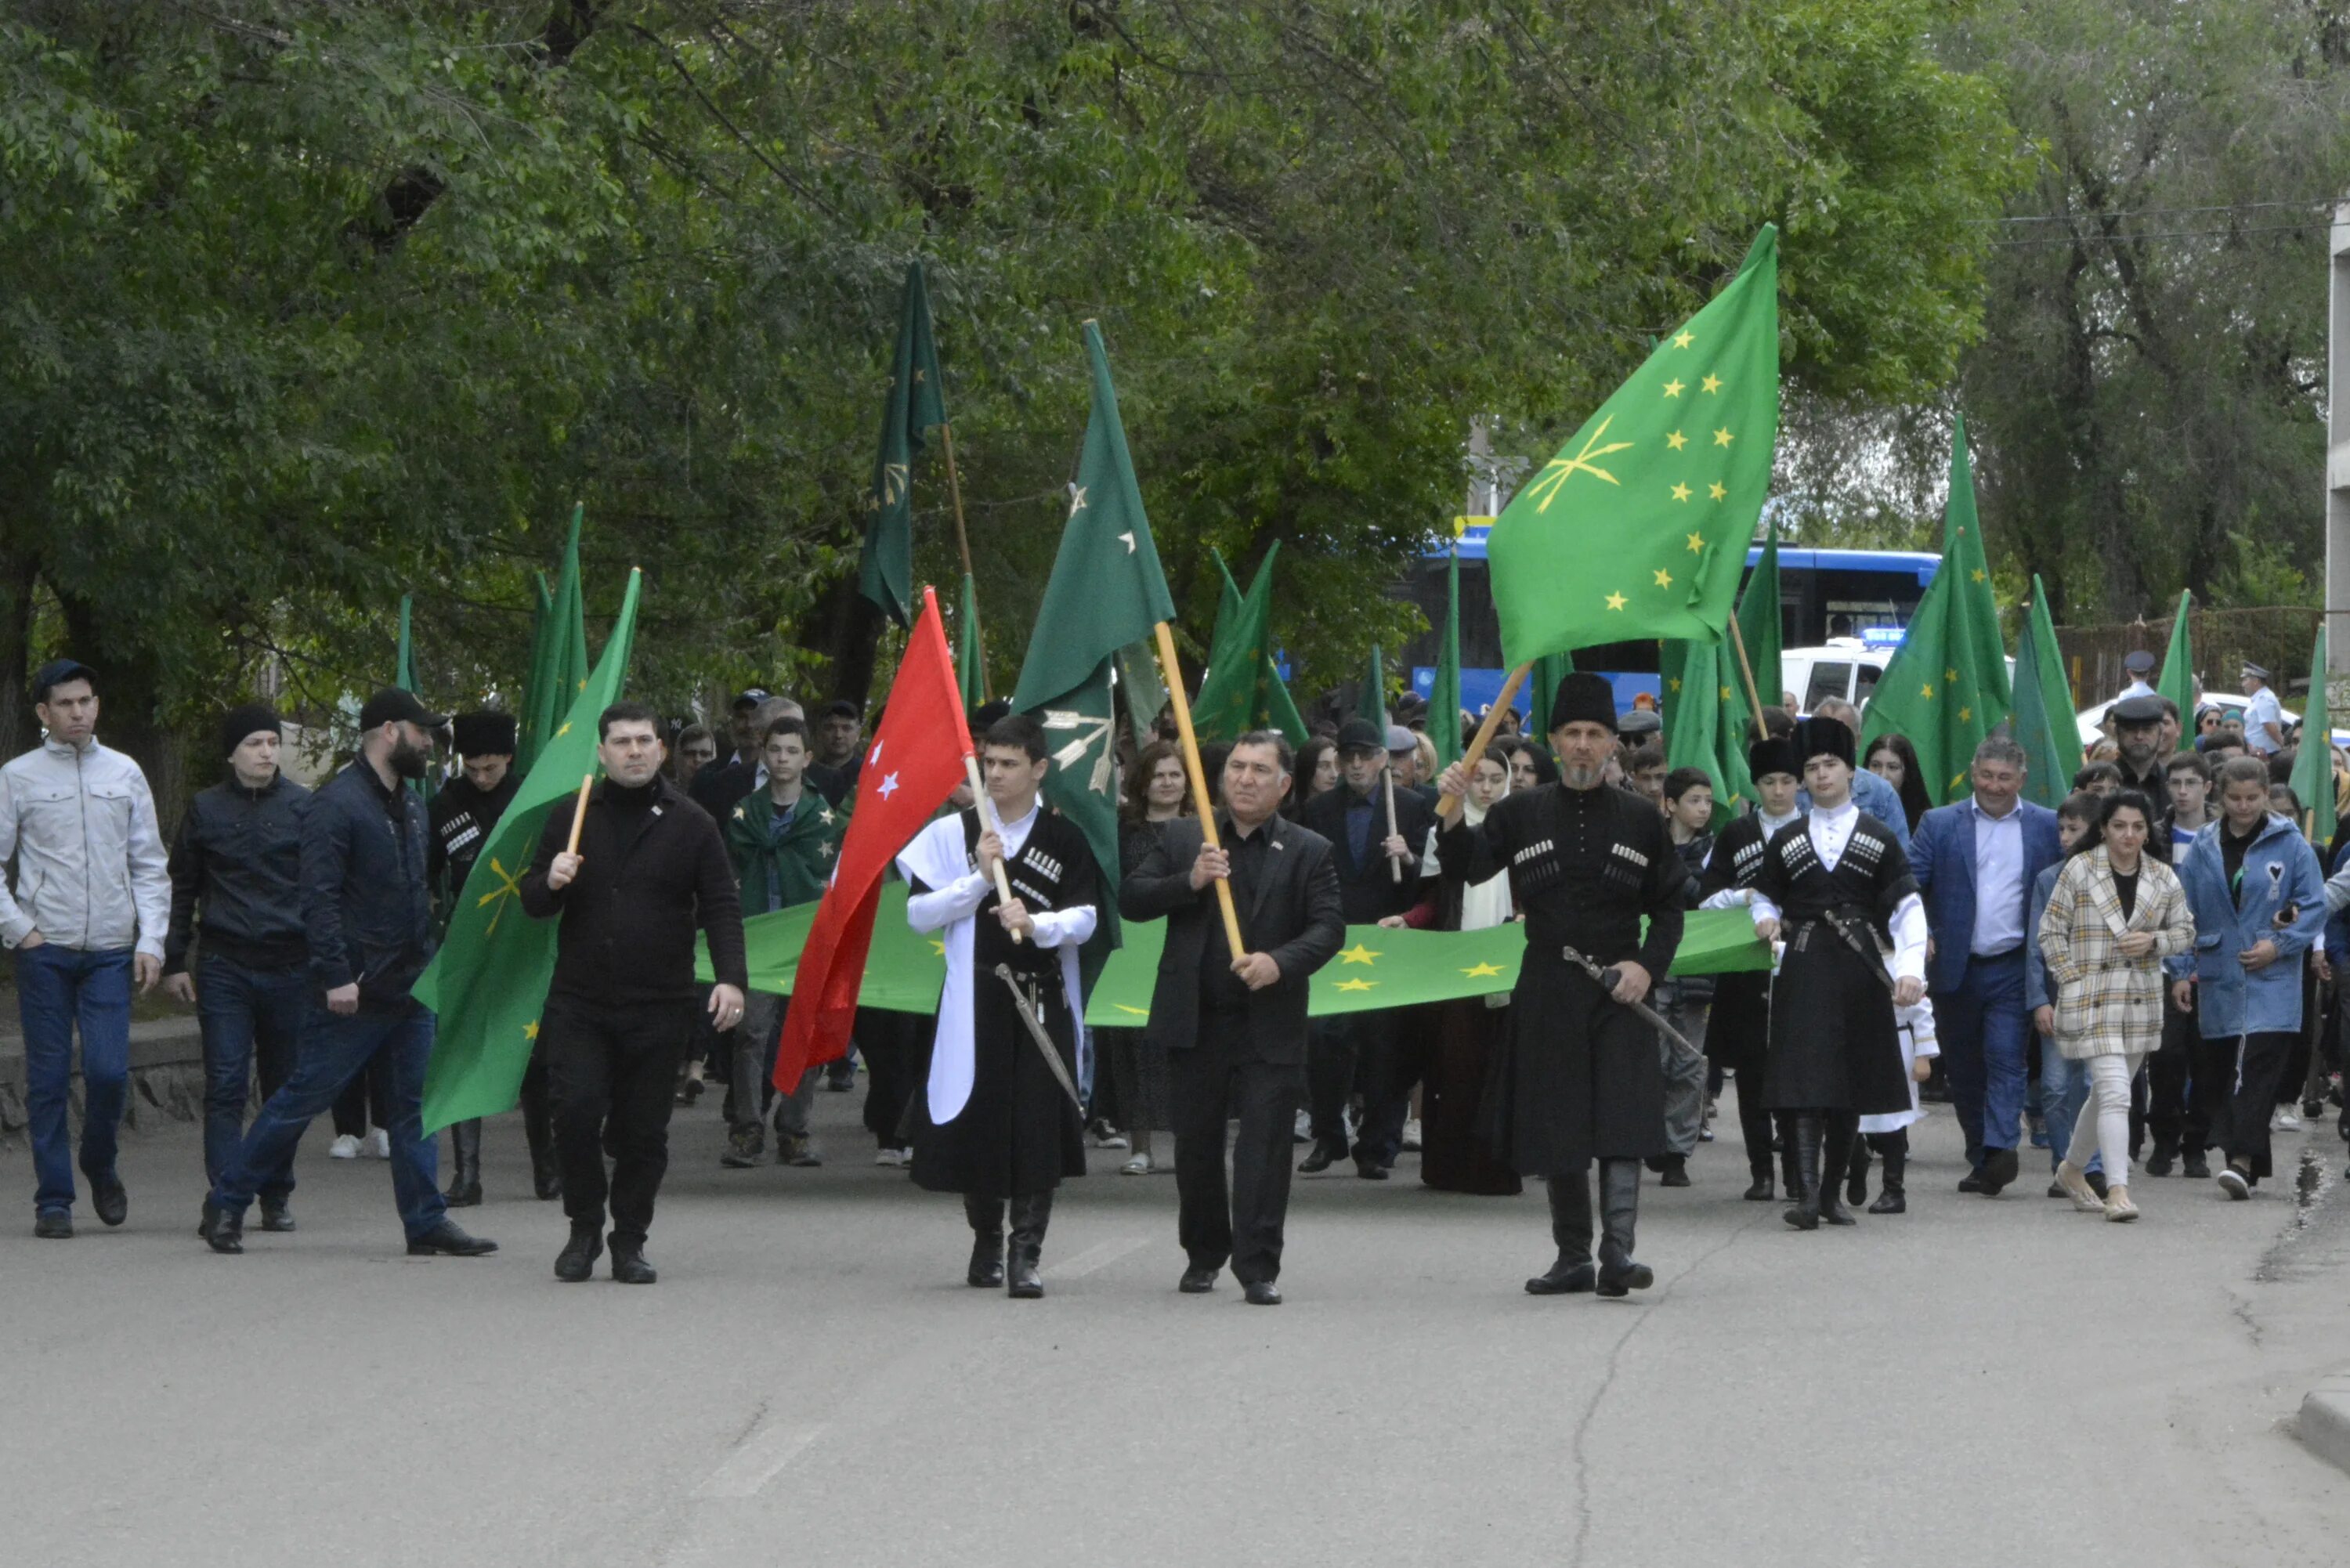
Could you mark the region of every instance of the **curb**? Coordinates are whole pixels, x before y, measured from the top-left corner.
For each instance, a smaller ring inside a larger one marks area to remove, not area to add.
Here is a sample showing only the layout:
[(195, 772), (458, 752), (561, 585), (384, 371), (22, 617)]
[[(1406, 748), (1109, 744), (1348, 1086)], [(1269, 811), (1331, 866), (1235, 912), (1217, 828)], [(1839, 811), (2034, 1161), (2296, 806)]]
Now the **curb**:
[(2350, 1475), (2350, 1367), (2324, 1378), (2303, 1398), (2295, 1425), (2295, 1436), (2313, 1453)]

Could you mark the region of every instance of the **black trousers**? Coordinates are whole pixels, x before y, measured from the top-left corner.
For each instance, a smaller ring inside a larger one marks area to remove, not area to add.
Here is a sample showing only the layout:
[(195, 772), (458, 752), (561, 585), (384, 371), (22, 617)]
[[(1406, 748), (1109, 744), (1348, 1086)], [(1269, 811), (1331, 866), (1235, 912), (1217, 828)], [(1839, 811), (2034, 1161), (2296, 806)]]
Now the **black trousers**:
[[(575, 1228), (602, 1228), (608, 1194), (614, 1247), (643, 1245), (667, 1162), (667, 1128), (672, 1108), (676, 1064), (693, 1027), (694, 1008), (689, 1001), (607, 1007), (551, 994), (543, 1015), (541, 1044), (546, 1048), (555, 1102), (555, 1128), (566, 1211)], [(605, 1163), (608, 1147), (612, 1162), (608, 1180)]]
[[(1291, 1178), (1293, 1121), (1306, 1090), (1306, 1073), (1299, 1066), (1267, 1063), (1253, 1052), (1241, 1018), (1210, 1012), (1202, 1015), (1196, 1045), (1169, 1051), (1180, 1243), (1193, 1266), (1222, 1267), (1227, 1261), (1243, 1284), (1278, 1278)], [(1229, 1193), (1224, 1160), (1228, 1117), (1238, 1116)]]
[(338, 1098), (330, 1110), (335, 1135), (362, 1137), (373, 1127), (388, 1127), (391, 1118), (389, 1107), (392, 1103), (389, 1056), (372, 1058), (364, 1071), (358, 1075)]
[(2209, 1105), (2191, 1105), (2188, 1086), (2194, 1076), (2199, 1036), (2193, 1010), (2179, 1011), (2166, 993), (2164, 1003), (2164, 1025), (2158, 1048), (2147, 1063), (2144, 1124), (2158, 1147), (2199, 1150), (2209, 1143)]
[[(2278, 1102), (2279, 1084), (2286, 1061), (2303, 1037), (2300, 1031), (2251, 1033), (2234, 1038), (2203, 1042), (2208, 1053), (2218, 1057), (2211, 1064), (2216, 1088), (2227, 1096), (2213, 1131), (2229, 1161), (2241, 1166), (2257, 1179), (2272, 1176), (2270, 1117)], [(2204, 1060), (2198, 1059), (2198, 1093), (2203, 1089)]]
[(926, 1081), (933, 1020), (926, 1016), (861, 1008), (856, 1016), (856, 1045), (868, 1065), (868, 1090), (863, 1108), (863, 1123), (882, 1148), (903, 1148), (909, 1144), (901, 1127), (911, 1095)]
[(1334, 1016), (1308, 1024), (1306, 1085), (1315, 1140), (1338, 1149), (1347, 1147), (1345, 1110), (1359, 1081), (1367, 1092), (1362, 1131), (1364, 1146), (1356, 1149), (1357, 1155), (1378, 1153), (1368, 1146), (1372, 1125), (1368, 1072), (1390, 1072), (1391, 1044), (1398, 1014), (1389, 1009)]

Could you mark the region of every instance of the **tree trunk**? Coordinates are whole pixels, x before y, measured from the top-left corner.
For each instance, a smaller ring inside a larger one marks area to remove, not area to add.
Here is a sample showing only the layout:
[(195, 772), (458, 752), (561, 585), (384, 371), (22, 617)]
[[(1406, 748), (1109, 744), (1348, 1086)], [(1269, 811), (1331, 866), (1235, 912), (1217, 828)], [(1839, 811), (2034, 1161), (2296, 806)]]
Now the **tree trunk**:
[(37, 571), (29, 553), (13, 549), (0, 556), (0, 761), (12, 757), (33, 743), (35, 726), (26, 696), (30, 671), (28, 645)]

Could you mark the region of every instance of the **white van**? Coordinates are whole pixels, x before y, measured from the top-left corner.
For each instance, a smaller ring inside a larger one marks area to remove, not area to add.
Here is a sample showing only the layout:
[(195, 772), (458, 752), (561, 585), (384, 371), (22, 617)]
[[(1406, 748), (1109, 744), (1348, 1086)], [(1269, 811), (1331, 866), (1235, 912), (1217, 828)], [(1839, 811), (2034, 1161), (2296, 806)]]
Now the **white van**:
[[(1792, 692), (1797, 701), (1797, 713), (1808, 714), (1828, 698), (1840, 698), (1863, 710), (1898, 647), (1898, 633), (1880, 637), (1832, 639), (1821, 646), (1783, 649), (1781, 692), (1762, 692), (1765, 703), (1778, 701), (1782, 692)], [(2014, 659), (2005, 660), (2012, 683)]]

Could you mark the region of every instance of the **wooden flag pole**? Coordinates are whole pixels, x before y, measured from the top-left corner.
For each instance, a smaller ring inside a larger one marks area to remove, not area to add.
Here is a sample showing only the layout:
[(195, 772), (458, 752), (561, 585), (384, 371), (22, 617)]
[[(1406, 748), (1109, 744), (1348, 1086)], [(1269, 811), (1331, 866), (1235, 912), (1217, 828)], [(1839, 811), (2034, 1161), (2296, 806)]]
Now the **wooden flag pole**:
[[(1154, 628), (1155, 642), (1180, 738), (1180, 744), (1201, 826), (1203, 844), (1209, 847), (1222, 848), (1191, 718), (1169, 623), (1160, 620)], [(1226, 932), (1229, 950), (1236, 960), (1246, 953), (1228, 879), (1219, 878), (1213, 883)]]
[(1734, 613), (1728, 620), (1744, 683), (1750, 695), (1757, 740), (1768, 740), (1768, 731), (1763, 720), (1761, 701), (1755, 678), (1739, 621)]
[[(1531, 672), (1534, 665), (1528, 663), (1518, 667), (1511, 672), (1495, 701), (1490, 708), (1461, 760), (1464, 774), (1471, 774), (1485, 753), (1497, 729), (1502, 713), (1510, 709), (1522, 684)], [(1445, 794), (1439, 799), (1437, 812), (1440, 820), (1448, 820), (1462, 808), (1462, 796)]]
[[(951, 423), (940, 427), (962, 567), (965, 577), (975, 582), (953, 450)], [(983, 648), (979, 633), (975, 591), (972, 606), (972, 643), (977, 661), (980, 690), (983, 702), (991, 697), (985, 669)]]
[(584, 776), (575, 802), (575, 809), (570, 827), (567, 852), (574, 856), (577, 855), (584, 825), (584, 817), (595, 775), (592, 771)]
[[(1387, 822), (1389, 838), (1399, 834), (1392, 773), (1392, 762), (1383, 771)], [(1388, 861), (1391, 876), (1391, 883), (1399, 884), (1403, 878), (1401, 861), (1390, 857)]]
[[(991, 798), (986, 794), (978, 759), (974, 753), (965, 753), (967, 783), (973, 791), (975, 807), (980, 812), (983, 827), (1002, 838), (1003, 826)], [(999, 857), (994, 866), (993, 876), (1000, 903), (1009, 903), (1013, 898), (1003, 860)], [(1012, 934), (1015, 946), (1022, 941), (1021, 932), (1014, 930)]]

